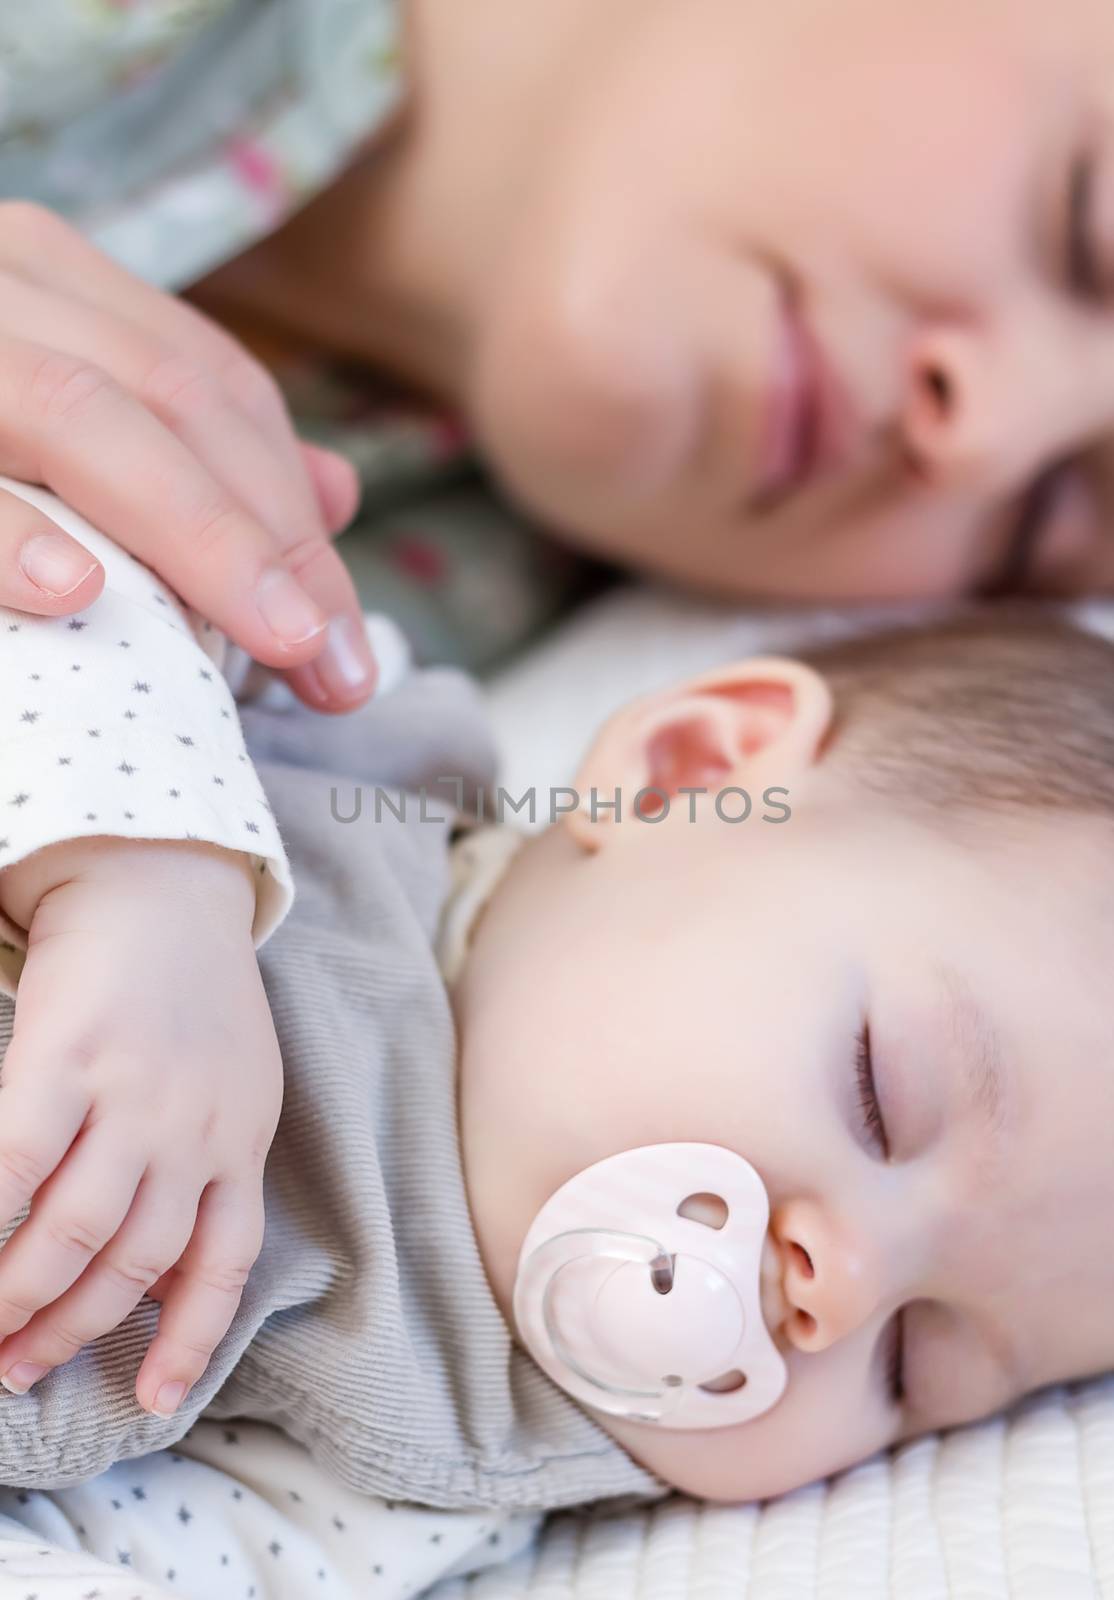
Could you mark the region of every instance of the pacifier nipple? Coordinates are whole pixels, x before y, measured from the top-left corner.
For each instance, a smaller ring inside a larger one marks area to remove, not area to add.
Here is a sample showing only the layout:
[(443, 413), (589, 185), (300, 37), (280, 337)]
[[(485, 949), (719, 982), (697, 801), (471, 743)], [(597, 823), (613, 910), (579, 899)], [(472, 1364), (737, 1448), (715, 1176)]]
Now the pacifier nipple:
[(540, 1211), (523, 1244), (514, 1294), (515, 1316), (523, 1342), (549, 1376), (579, 1401), (609, 1414), (681, 1428), (722, 1426), (746, 1420), (772, 1407), (785, 1387), (786, 1370), (762, 1318), (760, 1272), (769, 1214), (765, 1188), (749, 1163), (721, 1146), (671, 1143), (624, 1152), (583, 1171), (558, 1190)]

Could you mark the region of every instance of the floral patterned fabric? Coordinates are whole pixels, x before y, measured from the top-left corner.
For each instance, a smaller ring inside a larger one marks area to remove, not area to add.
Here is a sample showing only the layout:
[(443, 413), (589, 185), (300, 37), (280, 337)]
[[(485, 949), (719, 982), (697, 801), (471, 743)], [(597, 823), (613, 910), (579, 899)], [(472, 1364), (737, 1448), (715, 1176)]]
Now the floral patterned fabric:
[(184, 286), (270, 230), (299, 203), (327, 184), (358, 145), (379, 127), (398, 102), (401, 86), (397, 0), (8, 0), (0, 6), (0, 196), (34, 199), (76, 222), (89, 237), (135, 273), (162, 287)]
[[(135, 274), (165, 289), (183, 288), (276, 227), (293, 208), (323, 187), (396, 108), (402, 94), (399, 0), (0, 0), (0, 197), (31, 198), (72, 220), (89, 238)], [(409, 635), (417, 660), (447, 662), (483, 672), (534, 636), (592, 582), (594, 569), (542, 537), (484, 484), (458, 421), (391, 393), (368, 374), (305, 359), (279, 344), (259, 352), (282, 380), (301, 433), (347, 453), (359, 470), (364, 492), (360, 517), (341, 543), (367, 607), (392, 614)]]

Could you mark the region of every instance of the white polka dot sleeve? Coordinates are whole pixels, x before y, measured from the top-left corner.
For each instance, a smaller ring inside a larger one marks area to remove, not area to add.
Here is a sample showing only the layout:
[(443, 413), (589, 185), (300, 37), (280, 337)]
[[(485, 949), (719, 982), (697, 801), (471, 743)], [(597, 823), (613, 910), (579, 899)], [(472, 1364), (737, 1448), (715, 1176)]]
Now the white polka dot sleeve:
[[(293, 899), (291, 874), (278, 828), (244, 745), (234, 697), (221, 669), (230, 653), (225, 636), (187, 608), (152, 572), (49, 493), (0, 478), (0, 486), (23, 496), (81, 541), (104, 564), (106, 587), (94, 604), (73, 617), (37, 618), (0, 608), (0, 870), (52, 843), (92, 835), (153, 839), (195, 839), (246, 853), (255, 871), (258, 897), (252, 935), (259, 946), (283, 919)], [(26, 935), (0, 913), (0, 991), (12, 994), (23, 963)]]

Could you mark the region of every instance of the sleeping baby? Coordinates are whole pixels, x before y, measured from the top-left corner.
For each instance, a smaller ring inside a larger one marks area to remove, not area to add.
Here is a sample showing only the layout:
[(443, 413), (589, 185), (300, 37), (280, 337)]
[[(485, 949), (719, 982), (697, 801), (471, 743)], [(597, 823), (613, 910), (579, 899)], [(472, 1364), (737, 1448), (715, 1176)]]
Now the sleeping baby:
[(493, 757), (476, 693), (455, 673), (414, 673), (358, 714), (325, 720), (249, 673), (235, 707), (218, 639), (142, 566), (81, 524), (109, 576), (105, 595), (77, 619), (1, 619), (7, 748), (0, 845), (6, 999), (0, 1158), (0, 1221), (13, 1231), (0, 1256), (0, 1482), (61, 1486), (180, 1439), (199, 1415), (274, 1423), (351, 1489), (430, 1506), (542, 1509), (679, 1488), (719, 1500), (765, 1497), (837, 1470), (897, 1441), (994, 1412), (1033, 1388), (1106, 1368), (1114, 1342), (1109, 981), (1114, 940), (1108, 868), (1114, 825), (1114, 649), (1061, 623), (1012, 613), (866, 638), (797, 657), (737, 661), (629, 704), (598, 733), (570, 790), (532, 798), (555, 822), (533, 837), (484, 821), (524, 802), (493, 791)]

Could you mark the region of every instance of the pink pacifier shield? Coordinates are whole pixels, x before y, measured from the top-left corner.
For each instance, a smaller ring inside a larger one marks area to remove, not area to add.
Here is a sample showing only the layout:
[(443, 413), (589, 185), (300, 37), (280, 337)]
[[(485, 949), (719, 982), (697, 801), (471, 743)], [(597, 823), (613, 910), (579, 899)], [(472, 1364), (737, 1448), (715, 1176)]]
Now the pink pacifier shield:
[(759, 1175), (743, 1158), (716, 1144), (679, 1143), (642, 1147), (605, 1159), (575, 1176), (552, 1196), (535, 1219), (521, 1248), (513, 1310), (521, 1338), (536, 1361), (557, 1384), (582, 1403), (611, 1415), (686, 1430), (738, 1424), (762, 1414), (778, 1401), (786, 1385), (786, 1367), (765, 1326), (760, 1303), (760, 1265), (769, 1218), (769, 1202)]

